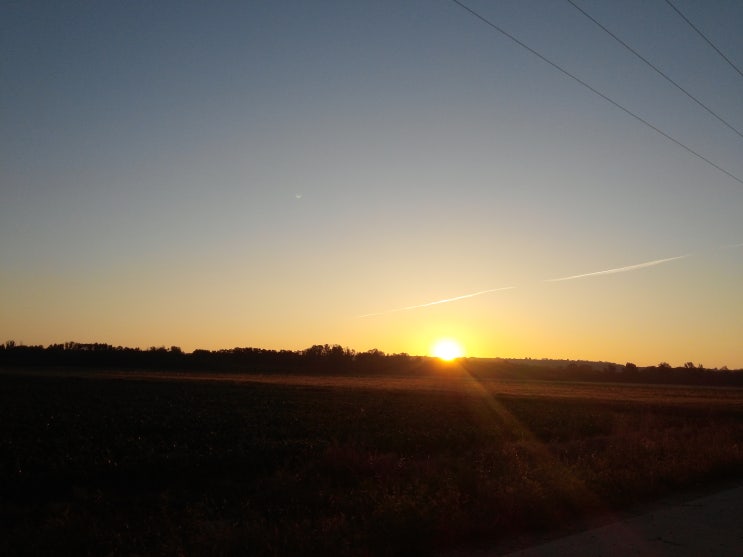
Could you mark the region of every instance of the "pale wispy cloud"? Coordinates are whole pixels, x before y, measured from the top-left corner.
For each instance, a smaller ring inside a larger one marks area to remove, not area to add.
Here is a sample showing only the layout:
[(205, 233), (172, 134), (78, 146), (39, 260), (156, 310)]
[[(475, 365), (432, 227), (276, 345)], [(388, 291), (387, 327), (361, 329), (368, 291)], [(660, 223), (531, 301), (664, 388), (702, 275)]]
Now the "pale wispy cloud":
[(720, 249), (734, 249), (743, 247), (743, 243), (738, 243), (736, 244), (724, 245), (719, 248)]
[[(618, 273), (629, 272), (641, 269), (655, 266), (690, 257), (692, 254), (683, 255), (655, 260), (627, 266), (558, 278), (549, 279), (545, 279), (545, 282), (558, 282)], [(424, 308), (441, 304), (453, 302), (486, 294), (514, 289), (516, 286), (509, 286), (480, 291), (448, 298), (425, 303), (407, 306), (383, 311), (357, 315), (356, 318), (364, 318), (378, 316)], [(732, 248), (743, 247), (743, 243), (724, 247)]]
[(356, 316), (356, 318), (362, 318), (376, 316), (428, 307), (441, 304), (453, 302), (486, 294), (502, 291), (514, 289), (514, 286), (510, 286), (484, 290), (476, 292), (453, 297), (420, 304), (393, 309), (384, 311), (365, 314)]
[(628, 272), (654, 266), (689, 257), (692, 254), (686, 254), (684, 255), (650, 261), (632, 265), (616, 268), (588, 273), (569, 276), (565, 277), (549, 279), (545, 279), (545, 282), (551, 282), (564, 281), (590, 277), (617, 273)]

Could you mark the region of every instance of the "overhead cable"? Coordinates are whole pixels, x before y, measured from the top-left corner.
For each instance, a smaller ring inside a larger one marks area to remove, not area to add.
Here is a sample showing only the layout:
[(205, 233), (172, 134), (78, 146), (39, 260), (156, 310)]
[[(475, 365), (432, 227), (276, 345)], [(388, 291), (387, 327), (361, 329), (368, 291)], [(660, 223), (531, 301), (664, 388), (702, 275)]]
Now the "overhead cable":
[(720, 166), (709, 159), (657, 127), (611, 98), (590, 85), (586, 82), (546, 57), (471, 8), (464, 4), (459, 0), (451, 0), (456, 4), (478, 19), (530, 52), (562, 73), (580, 84), (592, 92), (629, 115), (688, 152), (739, 183), (743, 186), (743, 180)]
[(699, 35), (743, 78), (743, 72), (718, 48), (713, 44), (709, 38), (686, 17), (670, 0), (665, 0), (668, 5)]
[(647, 59), (603, 25), (572, 0), (565, 0), (569, 3), (586, 17), (647, 65), (691, 99), (719, 121), (743, 139), (743, 134), (702, 102), (690, 93), (675, 81)]

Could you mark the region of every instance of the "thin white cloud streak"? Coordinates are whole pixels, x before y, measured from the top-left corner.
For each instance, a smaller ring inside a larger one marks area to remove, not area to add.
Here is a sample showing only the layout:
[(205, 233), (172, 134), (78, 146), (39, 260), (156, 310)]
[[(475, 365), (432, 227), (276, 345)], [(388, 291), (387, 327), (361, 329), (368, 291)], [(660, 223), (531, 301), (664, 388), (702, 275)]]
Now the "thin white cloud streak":
[(545, 279), (545, 282), (550, 282), (565, 281), (589, 277), (618, 273), (628, 272), (654, 266), (689, 257), (692, 254), (687, 254), (668, 258), (655, 260), (638, 264), (611, 269), (588, 273), (552, 279)]
[(356, 318), (363, 318), (377, 316), (423, 308), (441, 304), (453, 302), (486, 294), (496, 292), (510, 290), (515, 288), (513, 285), (508, 287), (504, 287), (480, 291), (473, 293), (458, 296), (426, 303), (403, 307), (380, 312), (370, 313), (356, 316)]
[[(565, 277), (550, 279), (545, 279), (544, 282), (557, 282), (618, 273), (629, 272), (662, 264), (690, 257), (692, 254), (683, 255), (650, 261), (618, 268), (611, 269)], [(428, 307), (440, 304), (449, 303), (490, 293), (514, 289), (516, 286), (509, 286), (481, 291), (426, 303), (408, 306), (379, 312), (374, 312), (356, 316), (355, 318), (364, 318), (384, 315)], [(724, 247), (732, 248), (743, 247), (743, 243)]]
[(743, 247), (743, 243), (738, 243), (736, 244), (724, 245), (719, 248), (720, 249), (722, 250), (727, 249), (735, 249)]

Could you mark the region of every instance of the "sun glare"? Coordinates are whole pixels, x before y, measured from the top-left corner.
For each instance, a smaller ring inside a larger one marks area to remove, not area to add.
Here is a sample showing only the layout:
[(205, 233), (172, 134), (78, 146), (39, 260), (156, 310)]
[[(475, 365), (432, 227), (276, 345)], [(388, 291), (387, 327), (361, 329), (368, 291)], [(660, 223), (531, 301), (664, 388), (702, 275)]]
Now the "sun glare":
[(464, 355), (464, 351), (460, 343), (451, 339), (441, 339), (434, 344), (432, 351), (433, 356), (445, 361), (451, 361)]

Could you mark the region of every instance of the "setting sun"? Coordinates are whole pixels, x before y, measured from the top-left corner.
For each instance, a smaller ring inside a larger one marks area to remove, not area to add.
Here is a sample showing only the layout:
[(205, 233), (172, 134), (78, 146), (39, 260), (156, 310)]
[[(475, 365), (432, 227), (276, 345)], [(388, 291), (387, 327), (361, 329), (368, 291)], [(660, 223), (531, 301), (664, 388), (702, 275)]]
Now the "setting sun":
[(450, 361), (463, 356), (464, 352), (463, 348), (460, 343), (451, 339), (441, 339), (434, 344), (432, 351), (433, 356), (437, 357), (445, 361)]

